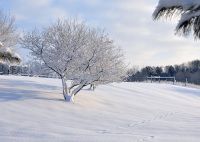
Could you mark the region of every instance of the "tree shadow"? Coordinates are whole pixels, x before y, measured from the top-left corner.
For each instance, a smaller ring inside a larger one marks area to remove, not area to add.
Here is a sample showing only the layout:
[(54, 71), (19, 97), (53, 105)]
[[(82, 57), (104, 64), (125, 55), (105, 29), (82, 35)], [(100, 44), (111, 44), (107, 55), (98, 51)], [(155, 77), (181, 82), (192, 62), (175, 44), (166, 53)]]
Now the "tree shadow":
[[(61, 90), (61, 87), (59, 87), (51, 85), (37, 84), (37, 83), (33, 81), (21, 80), (0, 80), (0, 102), (15, 101), (19, 101), (35, 99), (40, 100), (57, 101), (62, 101), (64, 100), (55, 97), (55, 98), (48, 97), (48, 95), (46, 95), (42, 96), (42, 93), (49, 93), (44, 90), (52, 91), (57, 90)], [(55, 94), (57, 95), (61, 95), (60, 92), (59, 94)], [(28, 90), (25, 88), (29, 88)], [(44, 91), (42, 91), (43, 89)]]
[(180, 87), (182, 88), (178, 87), (174, 87), (174, 88), (170, 90), (186, 95), (195, 96), (200, 97), (200, 89), (186, 88), (184, 88)]
[(50, 85), (39, 84), (39, 83), (33, 81), (21, 80), (8, 80), (10, 81), (6, 80), (0, 80), (0, 85), (3, 85), (11, 87), (13, 86), (17, 88), (18, 87), (26, 87), (38, 89), (51, 90), (61, 89), (61, 87)]

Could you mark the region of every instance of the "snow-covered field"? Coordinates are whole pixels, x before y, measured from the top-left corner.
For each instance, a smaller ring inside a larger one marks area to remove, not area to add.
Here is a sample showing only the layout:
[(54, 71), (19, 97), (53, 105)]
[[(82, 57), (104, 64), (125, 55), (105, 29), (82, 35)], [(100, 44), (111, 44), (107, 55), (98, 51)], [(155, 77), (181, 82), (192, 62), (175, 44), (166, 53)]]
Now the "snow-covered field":
[(85, 88), (75, 99), (75, 104), (67, 103), (63, 101), (61, 85), (61, 80), (52, 79), (8, 76), (0, 76), (0, 142), (88, 142), (200, 142), (200, 90), (175, 86), (168, 84), (130, 83), (112, 84), (98, 87), (95, 92), (90, 91)]

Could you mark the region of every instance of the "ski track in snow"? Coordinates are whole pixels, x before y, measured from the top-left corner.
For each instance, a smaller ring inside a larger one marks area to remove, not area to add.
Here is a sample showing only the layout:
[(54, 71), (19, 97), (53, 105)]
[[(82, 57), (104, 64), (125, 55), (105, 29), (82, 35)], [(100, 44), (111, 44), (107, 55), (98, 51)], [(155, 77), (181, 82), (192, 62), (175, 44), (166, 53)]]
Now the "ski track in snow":
[(61, 81), (56, 79), (51, 79), (28, 77), (4, 76), (0, 76), (0, 141), (5, 142), (41, 142), (45, 141), (52, 142), (56, 141), (63, 142), (67, 141), (72, 142), (117, 142), (115, 141), (131, 142), (199, 142), (200, 124), (200, 90), (166, 84), (132, 83), (116, 83), (100, 86), (94, 92), (84, 89), (75, 99), (75, 104), (70, 104), (63, 101), (62, 94)]

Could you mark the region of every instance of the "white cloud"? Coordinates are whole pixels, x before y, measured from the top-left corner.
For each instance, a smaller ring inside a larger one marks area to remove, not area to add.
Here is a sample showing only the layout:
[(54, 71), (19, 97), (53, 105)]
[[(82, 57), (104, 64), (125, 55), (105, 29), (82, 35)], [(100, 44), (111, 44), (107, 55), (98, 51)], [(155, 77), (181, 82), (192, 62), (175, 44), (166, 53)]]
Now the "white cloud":
[[(132, 0), (125, 0), (125, 4), (121, 1), (120, 3), (118, 0), (118, 9), (112, 9), (104, 12), (105, 18), (107, 14), (107, 20), (105, 26), (111, 33), (117, 43), (120, 44), (125, 51), (127, 59), (127, 62), (137, 65), (157, 65), (176, 64), (180, 63), (199, 58), (200, 48), (197, 48), (200, 44), (190, 39), (182, 38), (178, 37), (174, 35), (174, 27), (175, 29), (174, 21), (166, 22), (154, 22), (151, 15), (155, 6), (155, 2)], [(129, 1), (130, 3), (126, 2)]]
[(68, 12), (62, 7), (55, 6), (53, 0), (38, 0), (40, 1), (34, 0), (16, 0), (14, 6), (15, 4), (15, 9), (12, 9), (11, 13), (12, 12), (16, 16), (16, 20), (22, 25), (26, 25), (22, 28), (25, 28), (25, 30), (28, 26), (28, 29), (34, 28), (36, 27), (43, 26), (52, 22), (59, 18), (67, 18), (68, 16)]
[(14, 12), (21, 25), (25, 25), (25, 27), (32, 27), (44, 25), (51, 23), (58, 18), (66, 18), (75, 16), (75, 17), (79, 16), (82, 19), (86, 19), (89, 25), (97, 26), (103, 28), (110, 33), (110, 34), (119, 46), (121, 46), (125, 53), (127, 62), (133, 65), (155, 65), (170, 64), (186, 62), (186, 61), (198, 58), (200, 53), (199, 42), (194, 42), (191, 38), (187, 39), (178, 37), (174, 35), (174, 30), (175, 26), (174, 21), (170, 22), (154, 22), (152, 19), (152, 13), (157, 3), (157, 0), (141, 0), (143, 1), (135, 0), (74, 0), (39, 0), (41, 1), (33, 0), (17, 0), (13, 2), (15, 3)]
[(15, 13), (14, 16), (18, 21), (21, 21), (22, 19), (22, 21), (27, 19), (26, 16), (18, 13)]
[(52, 2), (52, 0), (17, 0), (17, 3), (22, 4), (22, 6), (27, 7), (42, 7), (49, 6)]

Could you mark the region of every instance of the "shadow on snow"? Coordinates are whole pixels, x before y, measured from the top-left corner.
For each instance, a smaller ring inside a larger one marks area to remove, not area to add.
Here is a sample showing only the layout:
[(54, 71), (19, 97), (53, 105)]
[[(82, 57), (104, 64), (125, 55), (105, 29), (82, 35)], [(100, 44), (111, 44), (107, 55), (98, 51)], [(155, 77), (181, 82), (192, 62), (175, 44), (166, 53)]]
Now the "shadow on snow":
[[(52, 85), (37, 84), (37, 83), (33, 81), (22, 80), (16, 81), (18, 80), (0, 80), (0, 102), (13, 101), (17, 101), (31, 99), (46, 100), (59, 101), (63, 101), (62, 99), (50, 98), (49, 99), (47, 95), (42, 96), (41, 94), (44, 93), (48, 93), (52, 91), (59, 90), (60, 90), (61, 93), (61, 87), (52, 86)], [(57, 95), (63, 95), (60, 93), (58, 94), (54, 94)]]

